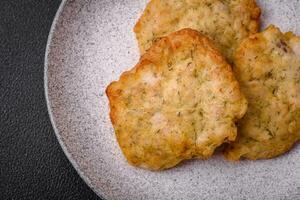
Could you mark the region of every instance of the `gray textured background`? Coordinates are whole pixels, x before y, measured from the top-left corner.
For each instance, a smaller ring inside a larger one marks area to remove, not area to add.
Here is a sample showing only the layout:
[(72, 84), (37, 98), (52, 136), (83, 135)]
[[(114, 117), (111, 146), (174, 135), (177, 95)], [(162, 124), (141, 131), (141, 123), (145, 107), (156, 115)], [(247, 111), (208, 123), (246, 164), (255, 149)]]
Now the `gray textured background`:
[(0, 199), (16, 199), (20, 200), (27, 199), (99, 199), (79, 177), (63, 153), (57, 141), (48, 116), (43, 87), (44, 56), (47, 39), (51, 24), (61, 0), (1, 0), (0, 3)]

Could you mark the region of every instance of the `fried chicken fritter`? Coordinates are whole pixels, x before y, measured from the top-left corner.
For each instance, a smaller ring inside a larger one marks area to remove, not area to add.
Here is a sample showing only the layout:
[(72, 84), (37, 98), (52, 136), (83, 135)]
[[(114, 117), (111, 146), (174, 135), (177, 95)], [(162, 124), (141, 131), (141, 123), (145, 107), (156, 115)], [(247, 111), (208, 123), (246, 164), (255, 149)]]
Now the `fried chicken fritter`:
[(140, 50), (143, 55), (156, 39), (178, 30), (185, 28), (191, 28), (199, 31), (212, 39), (220, 51), (231, 63), (232, 59), (233, 53), (242, 40), (248, 37), (249, 35), (257, 32), (259, 27), (260, 9), (254, 0), (173, 0), (151, 0), (148, 4), (142, 15), (134, 28), (139, 45)]
[(110, 84), (106, 91), (109, 99), (111, 112), (110, 113), (111, 120), (114, 127), (117, 139), (122, 150), (129, 163), (136, 166), (152, 170), (159, 170), (173, 167), (183, 160), (194, 158), (209, 158), (213, 153), (215, 148), (228, 141), (234, 141), (237, 133), (235, 121), (243, 116), (247, 108), (247, 102), (244, 96), (240, 91), (238, 84), (229, 65), (207, 37), (192, 29), (183, 29), (160, 39), (142, 56), (138, 64), (131, 70), (122, 74), (119, 80)]
[(286, 33), (281, 33), (279, 29), (273, 26), (271, 26), (261, 33), (255, 34), (241, 44), (236, 53), (236, 57), (234, 70), (241, 87), (249, 102), (249, 107), (247, 112), (243, 119), (238, 124), (238, 139), (228, 147), (225, 153), (226, 157), (231, 160), (237, 160), (242, 157), (250, 159), (258, 159), (271, 158), (282, 154), (290, 149), (296, 141), (300, 139), (300, 38), (290, 32)]

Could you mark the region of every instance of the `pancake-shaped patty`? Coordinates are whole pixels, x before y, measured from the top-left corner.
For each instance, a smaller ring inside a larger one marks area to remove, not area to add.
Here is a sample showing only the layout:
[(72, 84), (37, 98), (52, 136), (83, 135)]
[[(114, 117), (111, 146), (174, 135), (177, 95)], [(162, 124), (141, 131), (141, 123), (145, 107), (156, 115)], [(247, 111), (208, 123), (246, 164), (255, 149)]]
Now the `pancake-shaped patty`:
[(119, 80), (110, 84), (106, 91), (110, 104), (110, 117), (120, 146), (129, 163), (136, 166), (153, 170), (158, 170), (173, 167), (181, 161), (195, 157), (200, 158), (209, 158), (213, 153), (216, 147), (227, 141), (233, 141), (236, 137), (236, 131), (235, 121), (243, 116), (247, 107), (247, 101), (242, 93), (230, 67), (212, 44), (210, 40), (198, 32), (190, 29), (183, 29), (159, 40), (153, 45), (147, 53), (142, 56), (138, 64), (131, 70), (122, 74)]
[(212, 39), (220, 51), (231, 63), (233, 53), (241, 41), (249, 36), (249, 35), (257, 32), (259, 27), (260, 8), (256, 5), (255, 0), (151, 0), (148, 4), (144, 12), (135, 26), (134, 30), (139, 44), (140, 52), (143, 54), (152, 44), (156, 39), (178, 30), (185, 28), (191, 28), (199, 31)]
[(229, 146), (225, 154), (228, 159), (237, 160), (241, 157), (252, 159), (258, 159), (271, 158), (279, 155), (289, 150), (296, 141), (300, 139), (300, 38), (290, 32), (286, 33), (281, 33), (279, 29), (273, 26), (271, 26), (261, 33), (255, 34), (241, 44), (236, 53), (236, 64), (234, 68), (242, 90), (246, 96), (249, 102), (248, 110), (245, 116), (238, 124), (238, 140)]

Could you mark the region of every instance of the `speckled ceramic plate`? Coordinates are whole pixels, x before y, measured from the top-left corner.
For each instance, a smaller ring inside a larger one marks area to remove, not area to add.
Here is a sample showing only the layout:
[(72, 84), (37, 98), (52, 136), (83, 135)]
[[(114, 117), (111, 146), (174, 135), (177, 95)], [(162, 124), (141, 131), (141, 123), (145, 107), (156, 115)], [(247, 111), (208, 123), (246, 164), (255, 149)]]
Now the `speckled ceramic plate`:
[[(276, 159), (260, 161), (245, 161), (235, 164), (225, 161), (220, 154), (207, 161), (196, 160), (186, 162), (170, 170), (159, 172), (151, 172), (132, 167), (127, 164), (117, 144), (108, 115), (108, 101), (105, 95), (105, 88), (112, 80), (116, 80), (123, 71), (128, 69), (138, 61), (139, 56), (136, 41), (132, 29), (146, 3), (144, 0), (71, 0), (63, 2), (55, 19), (49, 39), (46, 55), (45, 76), (45, 85), (47, 101), (50, 115), (58, 139), (64, 151), (81, 176), (96, 193), (106, 199), (211, 199), (265, 199), (270, 200), (289, 199), (293, 200), (300, 199), (300, 144), (290, 152)], [(264, 27), (269, 23), (274, 23), (284, 30), (292, 30), (300, 34), (300, 0), (261, 0), (258, 1), (263, 9), (262, 21)]]

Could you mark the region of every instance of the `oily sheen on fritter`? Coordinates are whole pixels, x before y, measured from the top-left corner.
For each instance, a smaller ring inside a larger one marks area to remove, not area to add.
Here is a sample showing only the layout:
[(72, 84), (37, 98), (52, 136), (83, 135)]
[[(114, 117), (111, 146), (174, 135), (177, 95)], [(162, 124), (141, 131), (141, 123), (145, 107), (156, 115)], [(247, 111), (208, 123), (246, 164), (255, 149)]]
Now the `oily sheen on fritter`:
[(238, 131), (239, 135), (236, 141), (229, 146), (225, 153), (226, 157), (231, 160), (237, 160), (242, 157), (250, 159), (258, 159), (271, 158), (282, 154), (290, 149), (296, 141), (300, 139), (300, 37), (296, 36), (292, 32), (282, 33), (275, 26), (271, 26), (261, 33), (256, 34), (245, 40), (237, 50), (234, 70), (239, 81), (242, 89), (249, 102), (248, 110), (243, 119), (239, 122)]
[(110, 116), (118, 142), (125, 156), (130, 164), (152, 170), (159, 170), (173, 167), (183, 160), (194, 158), (209, 158), (217, 147), (225, 142), (235, 140), (237, 133), (235, 121), (243, 116), (246, 111), (247, 103), (242, 93), (230, 67), (208, 38), (198, 32), (191, 29), (183, 29), (160, 39), (143, 55), (137, 65), (131, 70), (123, 73), (118, 81), (111, 83), (106, 90), (110, 105)]
[(142, 15), (134, 28), (139, 45), (140, 51), (143, 55), (156, 39), (178, 30), (185, 28), (191, 28), (197, 30), (211, 38), (224, 56), (231, 62), (232, 60), (233, 53), (242, 40), (248, 37), (249, 35), (257, 32), (259, 27), (260, 8), (256, 4), (255, 0), (151, 0), (148, 4)]

